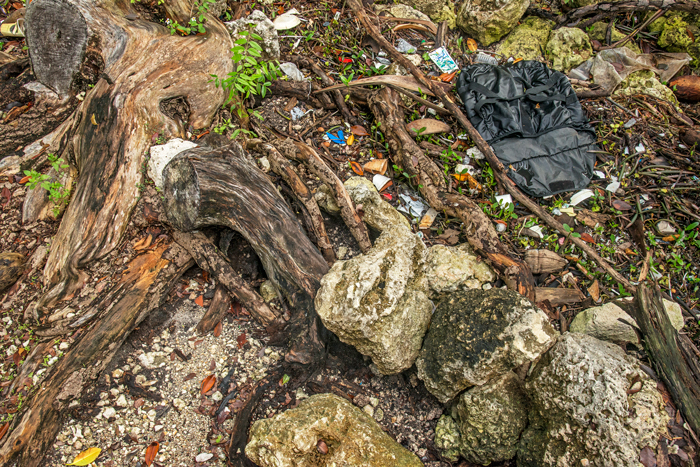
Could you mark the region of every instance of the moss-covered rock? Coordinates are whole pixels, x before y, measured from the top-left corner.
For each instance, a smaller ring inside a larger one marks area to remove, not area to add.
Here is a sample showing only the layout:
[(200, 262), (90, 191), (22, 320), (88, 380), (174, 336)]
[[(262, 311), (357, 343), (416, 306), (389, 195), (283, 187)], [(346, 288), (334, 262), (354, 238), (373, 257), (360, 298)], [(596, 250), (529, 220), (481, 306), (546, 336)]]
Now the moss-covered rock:
[(691, 66), (695, 68), (700, 67), (700, 38), (692, 44), (687, 47), (687, 53), (692, 57)]
[(526, 362), (534, 360), (549, 348), (555, 340), (557, 333), (551, 326), (544, 312), (516, 292), (493, 288), (489, 290), (473, 289), (445, 294), (439, 300), (416, 364), (419, 378), (424, 381), (426, 388), (442, 402), (447, 402), (468, 387), (485, 384), (491, 380), (504, 374)]
[[(663, 399), (656, 388), (656, 383), (640, 368), (638, 362), (625, 354), (619, 346), (598, 340), (585, 334), (565, 333), (549, 351), (541, 358), (528, 378), (525, 388), (530, 400), (529, 425), (522, 435), (518, 451), (518, 467), (546, 467), (582, 465), (580, 460), (587, 459), (590, 466), (639, 467), (639, 452), (647, 446), (654, 450), (660, 437), (665, 433), (668, 416), (665, 411)], [(639, 392), (629, 391), (632, 387)]]
[[(604, 22), (600, 21), (593, 24), (586, 32), (591, 40), (597, 40), (603, 44), (605, 43), (608, 24)], [(616, 28), (613, 28), (611, 32), (611, 43), (614, 43), (623, 39), (627, 36)], [(641, 51), (634, 41), (630, 40), (623, 45), (639, 55)]]
[(671, 52), (685, 52), (688, 46), (694, 42), (687, 33), (688, 23), (682, 19), (680, 15), (673, 15), (668, 17), (662, 27), (657, 43), (660, 46)]
[(528, 17), (509, 34), (501, 43), (496, 51), (506, 57), (521, 58), (524, 60), (534, 60), (540, 58), (549, 38), (554, 22), (537, 17)]
[[(301, 466), (318, 466), (419, 467), (423, 465), (419, 458), (394, 441), (370, 416), (344, 399), (333, 394), (318, 394), (302, 401), (297, 408), (288, 410), (272, 418), (257, 420), (250, 429), (250, 440), (246, 446), (245, 453), (253, 462), (262, 467)], [(319, 441), (323, 441), (329, 451), (324, 455), (317, 447)]]
[(513, 458), (516, 453), (520, 436), (527, 425), (527, 399), (520, 380), (513, 372), (509, 372), (483, 386), (473, 388), (463, 393), (452, 410), (452, 417), (455, 421), (460, 433), (459, 453), (469, 462), (480, 465), (488, 465), (492, 462), (496, 462)]
[(499, 40), (515, 27), (530, 4), (530, 0), (466, 0), (462, 4), (457, 15), (457, 25), (482, 45), (487, 46)]
[(346, 261), (337, 261), (323, 279), (315, 300), (316, 309), (324, 325), (342, 341), (355, 347), (360, 353), (371, 357), (378, 370), (384, 374), (394, 374), (411, 367), (418, 355), (423, 338), (430, 322), (433, 304), (428, 297), (428, 282), (425, 272), (427, 250), (421, 240), (406, 226), (398, 224), (385, 229), (367, 254), (358, 256)]
[(440, 418), (436, 426), (435, 437), (435, 445), (438, 449), (443, 457), (451, 462), (456, 462), (460, 456), (461, 448), (461, 434), (458, 423), (449, 415), (443, 415)]
[(551, 35), (546, 47), (547, 58), (552, 61), (552, 68), (559, 71), (566, 73), (590, 58), (593, 54), (593, 50), (589, 39), (585, 32), (577, 28), (561, 28), (554, 31)]
[(453, 1), (447, 0), (405, 0), (406, 4), (416, 9), (429, 16), (432, 21), (439, 23), (443, 21), (447, 21), (450, 28), (455, 28), (456, 24), (455, 5)]
[(639, 94), (645, 94), (665, 100), (670, 102), (678, 108), (678, 102), (671, 89), (661, 83), (652, 71), (639, 71), (629, 75), (627, 78), (620, 83), (614, 94), (621, 96), (631, 96)]

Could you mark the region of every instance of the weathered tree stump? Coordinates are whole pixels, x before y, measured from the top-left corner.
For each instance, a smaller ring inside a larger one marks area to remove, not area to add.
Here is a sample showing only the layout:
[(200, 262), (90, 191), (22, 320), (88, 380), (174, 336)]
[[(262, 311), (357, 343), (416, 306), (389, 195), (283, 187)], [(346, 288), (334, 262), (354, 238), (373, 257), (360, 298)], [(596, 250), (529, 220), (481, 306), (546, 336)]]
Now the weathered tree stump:
[(0, 294), (5, 292), (10, 286), (14, 284), (24, 271), (24, 267), (26, 260), (24, 256), (18, 253), (4, 252), (0, 254)]

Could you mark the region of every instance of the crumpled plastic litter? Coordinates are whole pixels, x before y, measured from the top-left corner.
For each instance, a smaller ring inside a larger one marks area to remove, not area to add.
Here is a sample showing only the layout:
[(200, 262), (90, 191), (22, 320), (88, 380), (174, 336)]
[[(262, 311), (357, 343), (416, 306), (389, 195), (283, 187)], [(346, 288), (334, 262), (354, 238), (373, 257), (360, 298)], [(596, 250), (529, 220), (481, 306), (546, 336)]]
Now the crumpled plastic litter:
[(291, 117), (293, 121), (296, 121), (300, 119), (306, 114), (303, 109), (302, 110), (299, 106), (295, 106), (297, 107), (292, 108), (290, 112)]
[(476, 63), (481, 63), (494, 65), (498, 65), (498, 60), (495, 58), (489, 55), (482, 52), (479, 52), (476, 57), (475, 60)]
[(399, 197), (403, 203), (396, 209), (400, 212), (406, 213), (415, 218), (421, 217), (424, 212), (427, 211), (428, 207), (421, 199), (404, 194), (399, 194)]
[(296, 81), (307, 81), (303, 74), (294, 63), (288, 62), (284, 62), (279, 65), (279, 67), (291, 80)]
[(594, 83), (611, 92), (629, 75), (638, 71), (649, 70), (657, 74), (661, 82), (670, 81), (679, 70), (690, 62), (691, 58), (687, 53), (671, 53), (637, 54), (625, 47), (600, 51), (594, 58), (589, 59), (578, 67), (572, 70), (568, 76), (573, 79), (587, 80), (592, 77)]
[(416, 49), (416, 47), (411, 44), (407, 41), (402, 38), (399, 38), (398, 41), (396, 48), (399, 52), (404, 53), (415, 53)]

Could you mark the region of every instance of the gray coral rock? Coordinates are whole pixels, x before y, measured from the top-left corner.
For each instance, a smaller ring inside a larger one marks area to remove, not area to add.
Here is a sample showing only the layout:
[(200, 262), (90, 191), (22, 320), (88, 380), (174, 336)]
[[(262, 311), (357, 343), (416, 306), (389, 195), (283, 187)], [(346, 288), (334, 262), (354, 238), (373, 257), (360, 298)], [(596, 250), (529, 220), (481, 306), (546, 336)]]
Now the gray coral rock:
[[(665, 433), (668, 416), (665, 411), (663, 399), (656, 389), (656, 383), (640, 369), (637, 361), (626, 355), (620, 347), (583, 334), (565, 333), (538, 362), (526, 384), (526, 391), (530, 398), (529, 425), (521, 437), (518, 453), (518, 467), (535, 467), (581, 465), (581, 459), (587, 459), (589, 466), (639, 467), (639, 451), (647, 446), (654, 449), (660, 436)], [(642, 387), (640, 391), (628, 394), (634, 385)]]
[(344, 185), (355, 205), (362, 205), (362, 209), (364, 213), (363, 220), (367, 225), (380, 231), (383, 231), (397, 225), (402, 225), (410, 229), (410, 224), (408, 220), (382, 198), (372, 182), (363, 177), (356, 176), (347, 180)]
[[(456, 451), (469, 462), (482, 465), (513, 458), (516, 453), (520, 436), (527, 425), (527, 399), (520, 380), (514, 372), (508, 372), (502, 376), (491, 381), (485, 385), (473, 388), (461, 394), (457, 403), (452, 410), (452, 423), (441, 419), (442, 425), (440, 430), (436, 429), (436, 447), (446, 446), (445, 458), (454, 459)], [(459, 433), (454, 432), (455, 427)]]
[(248, 31), (251, 26), (252, 30), (262, 38), (259, 45), (263, 48), (263, 58), (269, 60), (280, 60), (280, 49), (278, 35), (271, 20), (260, 10), (255, 10), (249, 15), (241, 19), (224, 23), (234, 40), (241, 38), (236, 34), (240, 31)]
[(483, 45), (487, 46), (499, 40), (513, 29), (526, 11), (530, 4), (530, 0), (466, 0), (462, 4), (457, 15), (457, 25)]
[(462, 288), (479, 288), (485, 283), (495, 281), (496, 275), (489, 265), (479, 259), (468, 244), (464, 244), (454, 247), (439, 245), (434, 245), (429, 250), (427, 264), (427, 276), (431, 289), (438, 293), (449, 292), (454, 292)]
[[(288, 410), (271, 418), (258, 420), (253, 425), (250, 432), (250, 439), (245, 449), (245, 454), (260, 467), (304, 466), (356, 466), (379, 467), (393, 466), (402, 467), (419, 467), (423, 465), (418, 458), (395, 441), (368, 415), (344, 399), (333, 394), (318, 394), (302, 401), (297, 408)], [(328, 450), (324, 455), (318, 448), (319, 441), (323, 441)]]
[(315, 301), (316, 309), (324, 325), (344, 342), (354, 346), (361, 353), (371, 357), (378, 370), (384, 374), (394, 374), (411, 367), (418, 355), (423, 338), (430, 322), (433, 305), (428, 296), (428, 283), (425, 273), (426, 248), (420, 239), (405, 226), (397, 225), (385, 229), (368, 253), (345, 261), (338, 261), (322, 279)]
[(418, 359), (416, 363), (419, 378), (424, 381), (426, 388), (442, 402), (446, 402), (468, 387), (485, 384), (492, 379), (502, 375), (526, 362), (536, 359), (554, 343), (557, 333), (551, 326), (545, 313), (516, 292), (498, 289), (483, 290), (474, 289), (444, 294), (439, 301)]

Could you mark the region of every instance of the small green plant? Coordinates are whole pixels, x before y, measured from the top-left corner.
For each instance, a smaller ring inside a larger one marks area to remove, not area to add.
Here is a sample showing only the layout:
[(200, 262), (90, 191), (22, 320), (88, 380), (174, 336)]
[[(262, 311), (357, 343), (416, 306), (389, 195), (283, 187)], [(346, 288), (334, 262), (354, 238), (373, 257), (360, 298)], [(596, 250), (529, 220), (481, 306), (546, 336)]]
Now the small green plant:
[(276, 62), (267, 62), (262, 59), (262, 48), (258, 42), (262, 40), (262, 37), (254, 33), (251, 25), (249, 30), (238, 32), (239, 38), (235, 40), (234, 47), (230, 50), (233, 54), (231, 58), (234, 63), (234, 69), (226, 78), (222, 79), (215, 75), (211, 75), (214, 79), (215, 85), (228, 91), (227, 104), (231, 104), (231, 109), (236, 110), (239, 118), (243, 119), (249, 117), (244, 102), (252, 95), (258, 95), (265, 97), (272, 80), (283, 75)]
[(35, 189), (38, 185), (49, 192), (49, 198), (54, 205), (53, 212), (54, 216), (58, 217), (61, 207), (68, 204), (68, 200), (70, 196), (70, 187), (66, 187), (60, 181), (69, 166), (65, 161), (54, 154), (49, 154), (47, 159), (56, 173), (56, 179), (52, 178), (49, 174), (43, 174), (34, 170), (25, 170), (24, 174), (29, 177), (28, 186), (31, 189)]
[[(202, 0), (196, 2), (192, 7), (198, 11), (189, 20), (186, 25), (181, 25), (176, 21), (166, 20), (166, 25), (169, 29), (172, 36), (177, 32), (183, 35), (198, 34), (202, 34), (206, 33), (206, 29), (204, 25), (206, 21), (205, 15), (208, 11), (212, 4), (216, 3), (216, 0)], [(163, 0), (159, 0), (159, 5), (165, 1)]]

